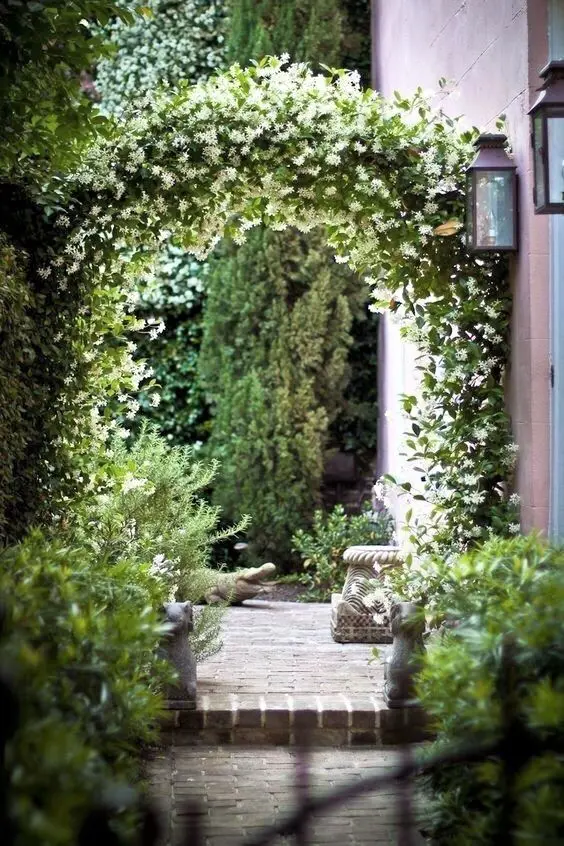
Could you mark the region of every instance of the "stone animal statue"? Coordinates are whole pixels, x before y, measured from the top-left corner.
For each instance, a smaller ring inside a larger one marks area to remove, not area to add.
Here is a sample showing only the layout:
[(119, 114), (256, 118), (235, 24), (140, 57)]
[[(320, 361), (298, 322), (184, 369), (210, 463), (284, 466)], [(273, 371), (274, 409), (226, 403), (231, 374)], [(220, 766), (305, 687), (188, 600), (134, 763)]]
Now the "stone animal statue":
[(230, 573), (219, 573), (215, 585), (205, 593), (205, 600), (210, 604), (225, 602), (235, 605), (241, 603), (247, 599), (251, 599), (262, 593), (268, 592), (269, 586), (263, 582), (274, 575), (276, 568), (274, 564), (269, 562), (259, 567), (240, 570)]
[(176, 708), (194, 708), (196, 704), (196, 685), (197, 681), (196, 660), (189, 639), (189, 632), (194, 630), (192, 602), (170, 602), (163, 605), (166, 621), (171, 625), (170, 629), (165, 635), (163, 641), (163, 651), (178, 673), (178, 681), (167, 689), (167, 698), (173, 702)]
[(386, 703), (390, 708), (399, 707), (407, 707), (413, 704), (414, 691), (413, 686), (413, 680), (418, 668), (418, 653), (424, 649), (423, 635), (425, 628), (425, 622), (417, 605), (410, 602), (398, 602), (391, 607), (391, 627), (393, 638), (392, 646), (385, 664), (385, 679), (384, 692)]

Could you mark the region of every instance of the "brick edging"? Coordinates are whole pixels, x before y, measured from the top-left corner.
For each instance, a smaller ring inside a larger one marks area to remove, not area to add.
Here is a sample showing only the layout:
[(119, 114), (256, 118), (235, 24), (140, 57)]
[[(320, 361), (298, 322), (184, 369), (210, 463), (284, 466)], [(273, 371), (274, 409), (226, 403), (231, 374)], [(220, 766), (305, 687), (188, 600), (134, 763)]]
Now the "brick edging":
[(196, 710), (181, 710), (169, 709), (163, 716), (162, 730), (163, 740), (180, 745), (203, 745), (215, 743), (245, 745), (297, 745), (305, 738), (311, 744), (342, 746), (396, 744), (424, 739), (428, 734), (426, 716), (420, 707), (390, 709), (376, 696), (357, 700), (343, 695), (328, 697), (305, 697), (289, 695), (275, 697), (257, 696), (253, 701), (246, 696), (243, 703), (235, 694), (229, 697), (200, 696)]

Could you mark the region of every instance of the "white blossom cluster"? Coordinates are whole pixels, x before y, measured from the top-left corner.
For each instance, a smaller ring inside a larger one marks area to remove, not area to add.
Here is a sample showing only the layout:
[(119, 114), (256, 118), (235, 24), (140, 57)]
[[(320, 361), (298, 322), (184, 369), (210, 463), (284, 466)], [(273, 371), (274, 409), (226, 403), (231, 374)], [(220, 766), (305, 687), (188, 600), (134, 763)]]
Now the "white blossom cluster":
[(223, 0), (183, 0), (177, 3), (166, 0), (145, 0), (146, 13), (132, 24), (126, 24), (119, 20), (107, 26), (105, 34), (116, 51), (112, 56), (99, 60), (96, 72), (96, 87), (102, 97), (102, 110), (108, 113), (119, 114), (123, 109), (123, 104), (134, 101), (147, 92), (159, 87), (163, 79), (168, 79), (174, 85), (184, 81), (193, 84), (208, 76), (225, 63), (225, 38), (226, 4)]

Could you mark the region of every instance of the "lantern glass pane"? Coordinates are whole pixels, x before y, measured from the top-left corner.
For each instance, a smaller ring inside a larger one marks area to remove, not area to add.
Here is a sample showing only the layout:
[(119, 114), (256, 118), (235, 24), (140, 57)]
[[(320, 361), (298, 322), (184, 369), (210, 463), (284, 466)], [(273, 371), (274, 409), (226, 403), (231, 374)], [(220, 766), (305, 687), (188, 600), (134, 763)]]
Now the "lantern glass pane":
[(474, 240), (475, 233), (474, 226), (474, 210), (473, 206), (474, 200), (474, 182), (473, 175), (470, 175), (467, 181), (467, 188), (466, 201), (467, 205), (466, 212), (466, 232), (467, 244), (470, 248), (474, 246)]
[(514, 244), (514, 175), (512, 170), (488, 170), (476, 172), (476, 236), (475, 243), (478, 248), (512, 248)]
[(533, 127), (534, 159), (534, 178), (536, 202), (537, 207), (544, 206), (546, 198), (544, 171), (544, 151), (543, 128), (543, 118), (540, 114), (534, 118)]
[(561, 204), (564, 203), (564, 112), (561, 114), (547, 116), (547, 123), (549, 174), (549, 203)]

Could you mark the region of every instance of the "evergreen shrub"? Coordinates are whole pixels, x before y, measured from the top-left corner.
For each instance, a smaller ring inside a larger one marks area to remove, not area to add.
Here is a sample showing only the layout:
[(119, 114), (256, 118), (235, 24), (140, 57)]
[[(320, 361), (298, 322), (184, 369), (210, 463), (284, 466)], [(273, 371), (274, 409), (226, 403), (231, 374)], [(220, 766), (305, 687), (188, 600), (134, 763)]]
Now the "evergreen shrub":
[(0, 182), (0, 393), (0, 546), (20, 540), (32, 523), (48, 521), (54, 507), (74, 491), (74, 483), (69, 474), (69, 455), (63, 446), (64, 436), (70, 429), (69, 422), (53, 410), (54, 402), (60, 397), (77, 392), (77, 386), (70, 387), (65, 381), (73, 364), (71, 349), (80, 302), (81, 289), (78, 284), (73, 291), (59, 292), (52, 280), (41, 275), (39, 269), (62, 236), (45, 218), (44, 211), (28, 189), (16, 183)]
[[(219, 510), (207, 502), (203, 493), (213, 480), (217, 467), (215, 461), (207, 464), (195, 460), (189, 447), (172, 447), (149, 426), (144, 426), (130, 448), (123, 439), (115, 438), (111, 445), (112, 459), (112, 477), (102, 492), (94, 495), (72, 514), (67, 515), (58, 532), (71, 543), (85, 549), (109, 572), (123, 559), (135, 563), (142, 569), (149, 566), (154, 577), (161, 581), (167, 598), (173, 600), (198, 602), (213, 584), (216, 574), (207, 567), (213, 544), (231, 537), (246, 526), (245, 519), (237, 526), (219, 530)], [(219, 635), (221, 609), (203, 608), (196, 614), (193, 642), (196, 654), (200, 660), (218, 651), (221, 646)]]
[(99, 60), (96, 66), (96, 87), (101, 95), (103, 110), (116, 115), (122, 113), (133, 101), (161, 87), (175, 86), (182, 81), (194, 83), (205, 79), (224, 64), (226, 21), (225, 0), (146, 0), (145, 14), (133, 23), (116, 18), (104, 28), (103, 33), (113, 52)]
[[(502, 712), (499, 683), (503, 643), (509, 635), (514, 643), (515, 661), (513, 671), (514, 707), (530, 733), (528, 743), (547, 741), (561, 751), (539, 755), (518, 774), (515, 786), (515, 835), (517, 843), (556, 844), (564, 839), (564, 811), (561, 800), (564, 788), (564, 633), (561, 619), (564, 602), (564, 549), (535, 536), (503, 540), (497, 539), (449, 564), (436, 563), (431, 574), (432, 584), (440, 576), (438, 594), (430, 584), (428, 594), (438, 596), (433, 606), (435, 613), (451, 621), (446, 634), (435, 636), (428, 648), (418, 680), (419, 696), (437, 732), (436, 749), (452, 743), (467, 744), (478, 739), (499, 737), (502, 724)], [(491, 844), (499, 833), (499, 816), (501, 804), (500, 763), (493, 757), (483, 763), (444, 767), (430, 779), (431, 842), (435, 844)]]
[(294, 530), (307, 524), (320, 502), (319, 493), (330, 424), (338, 412), (346, 378), (351, 319), (348, 294), (358, 281), (348, 270), (331, 267), (330, 253), (324, 246), (322, 234), (270, 233), (258, 229), (252, 232), (247, 243), (211, 263), (200, 369), (212, 406), (213, 426), (208, 450), (221, 463), (221, 484), (214, 489), (215, 500), (230, 520), (238, 520), (245, 512), (253, 516), (248, 535), (251, 557), (271, 559), (286, 571), (291, 565), (291, 537)]
[[(18, 828), (18, 843), (22, 846), (65, 846), (76, 841), (81, 820), (111, 782), (139, 779), (141, 744), (157, 737), (156, 724), (162, 703), (158, 692), (170, 675), (170, 667), (155, 654), (163, 629), (158, 609), (165, 597), (161, 583), (151, 575), (150, 568), (123, 558), (110, 568), (86, 547), (69, 546), (33, 531), (22, 544), (0, 554), (0, 593), (6, 614), (5, 629), (0, 644), (0, 666), (8, 672), (19, 701), (19, 726), (6, 751), (8, 782), (8, 810)], [(124, 817), (122, 824), (127, 829), (133, 821)]]
[(155, 381), (159, 387), (158, 404), (154, 401), (155, 392), (139, 391), (140, 419), (149, 420), (156, 424), (163, 435), (172, 443), (197, 447), (208, 439), (210, 427), (210, 410), (198, 372), (198, 361), (203, 331), (202, 320), (207, 274), (207, 264), (199, 262), (181, 248), (169, 242), (159, 256), (152, 273), (142, 275), (136, 283), (137, 295), (136, 314), (143, 318), (161, 320), (162, 332), (138, 333), (136, 358), (147, 360), (152, 368)]
[[(208, 450), (222, 465), (222, 482), (214, 497), (232, 519), (247, 511), (253, 516), (249, 534), (251, 558), (275, 560), (282, 571), (292, 570), (297, 563), (291, 552), (291, 533), (308, 525), (321, 501), (321, 486), (327, 449), (356, 450), (360, 459), (372, 457), (376, 438), (376, 370), (366, 379), (368, 367), (375, 365), (377, 328), (375, 318), (367, 314), (368, 291), (354, 274), (335, 264), (322, 231), (305, 235), (291, 228), (281, 232), (250, 232), (243, 246), (227, 246), (213, 263), (208, 282), (209, 297), (204, 312), (204, 339), (199, 369), (212, 406), (211, 435)], [(340, 0), (260, 0), (230, 0), (227, 59), (245, 65), (268, 54), (290, 54), (291, 60), (338, 66), (346, 43), (349, 57), (365, 42), (350, 40), (355, 24)], [(366, 25), (366, 16), (360, 18), (358, 26)], [(359, 362), (360, 349), (365, 359)]]

